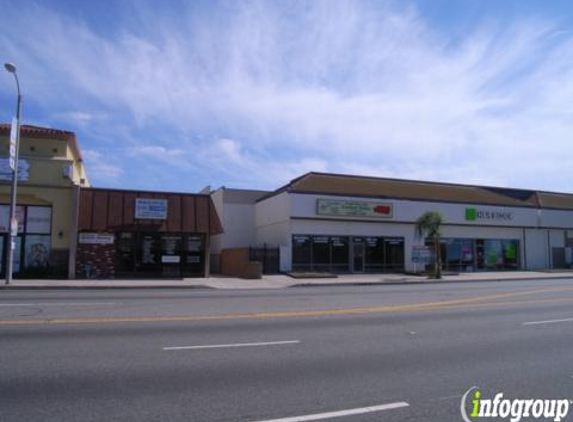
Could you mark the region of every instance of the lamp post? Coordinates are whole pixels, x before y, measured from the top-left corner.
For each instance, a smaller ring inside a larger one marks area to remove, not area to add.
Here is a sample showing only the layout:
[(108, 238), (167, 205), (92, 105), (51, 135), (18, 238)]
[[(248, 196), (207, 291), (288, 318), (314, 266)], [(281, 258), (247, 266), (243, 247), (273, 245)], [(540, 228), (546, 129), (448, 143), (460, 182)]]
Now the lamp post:
[(15, 65), (5, 62), (4, 66), (7, 71), (13, 74), (16, 82), (18, 96), (17, 101), (16, 117), (12, 124), (10, 139), (10, 165), (12, 169), (12, 176), (11, 197), (9, 219), (9, 243), (7, 248), (6, 271), (6, 279), (5, 284), (10, 284), (12, 279), (14, 251), (15, 247), (15, 242), (18, 232), (18, 223), (16, 217), (17, 191), (18, 167), (20, 128), (20, 118), (22, 97)]

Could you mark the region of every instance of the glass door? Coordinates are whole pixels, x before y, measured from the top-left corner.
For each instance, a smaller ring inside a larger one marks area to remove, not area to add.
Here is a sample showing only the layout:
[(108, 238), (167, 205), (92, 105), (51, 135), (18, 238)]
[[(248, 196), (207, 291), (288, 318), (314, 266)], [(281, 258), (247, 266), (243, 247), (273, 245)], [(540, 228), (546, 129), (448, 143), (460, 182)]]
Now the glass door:
[(364, 242), (356, 242), (356, 239), (353, 245), (353, 273), (364, 273)]

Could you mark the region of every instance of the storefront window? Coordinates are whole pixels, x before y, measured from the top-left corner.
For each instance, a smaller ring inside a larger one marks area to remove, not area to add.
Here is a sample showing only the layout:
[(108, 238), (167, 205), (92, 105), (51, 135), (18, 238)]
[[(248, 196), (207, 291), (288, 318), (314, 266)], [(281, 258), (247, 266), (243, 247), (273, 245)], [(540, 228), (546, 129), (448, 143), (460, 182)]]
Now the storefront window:
[(314, 236), (312, 244), (313, 270), (322, 271), (330, 271), (330, 257), (329, 238), (326, 236)]
[(390, 272), (404, 271), (404, 241), (401, 239), (385, 239), (385, 256), (386, 260), (385, 265), (385, 271)]
[(366, 237), (293, 235), (292, 240), (292, 266), (294, 271), (300, 271), (365, 272), (404, 271), (404, 240), (400, 238)]
[[(32, 276), (43, 276), (50, 267), (51, 241), (51, 224), (52, 208), (49, 206), (30, 206), (18, 205), (16, 208), (16, 217), (18, 221), (18, 236), (15, 241), (15, 245), (13, 267), (13, 272), (25, 277)], [(0, 250), (0, 271), (5, 271), (4, 255), (6, 246), (9, 241), (8, 231), (9, 227), (9, 205), (0, 205), (0, 232), (4, 233), (0, 238), (1, 247)]]
[(24, 264), (26, 269), (30, 271), (44, 270), (49, 267), (50, 245), (50, 235), (25, 235), (25, 247)]
[(337, 272), (347, 272), (349, 268), (349, 242), (348, 237), (330, 237), (331, 246), (332, 266), (332, 271)]
[(203, 236), (190, 235), (186, 237), (186, 248), (185, 265), (183, 270), (185, 275), (200, 275), (203, 270), (203, 256), (204, 252), (203, 243)]
[(368, 272), (383, 272), (385, 263), (384, 256), (384, 245), (383, 238), (373, 237), (365, 237), (365, 270)]
[(515, 240), (485, 239), (468, 239), (446, 238), (441, 240), (442, 265), (444, 270), (460, 272), (464, 271), (485, 270), (496, 270), (519, 269), (519, 241)]
[(292, 238), (292, 254), (293, 270), (298, 271), (311, 271), (311, 240), (310, 236), (298, 235), (294, 235)]

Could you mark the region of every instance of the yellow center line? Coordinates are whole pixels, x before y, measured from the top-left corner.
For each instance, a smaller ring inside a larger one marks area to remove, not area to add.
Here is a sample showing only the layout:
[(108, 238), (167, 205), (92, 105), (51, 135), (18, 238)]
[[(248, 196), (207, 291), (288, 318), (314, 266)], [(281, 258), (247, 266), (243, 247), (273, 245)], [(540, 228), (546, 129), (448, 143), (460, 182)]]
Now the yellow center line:
[(573, 299), (540, 299), (525, 301), (515, 301), (493, 302), (500, 299), (514, 298), (544, 293), (567, 292), (573, 291), (573, 288), (557, 288), (555, 289), (543, 289), (476, 297), (445, 301), (398, 305), (391, 305), (356, 308), (334, 308), (318, 310), (286, 311), (213, 315), (153, 316), (125, 317), (64, 318), (33, 320), (6, 320), (0, 321), (0, 326), (53, 325), (77, 324), (114, 323), (150, 322), (190, 322), (213, 321), (224, 321), (242, 319), (262, 319), (308, 317), (346, 315), (355, 315), (381, 313), (392, 313), (416, 311), (441, 310), (445, 309), (508, 306), (522, 304), (573, 302)]

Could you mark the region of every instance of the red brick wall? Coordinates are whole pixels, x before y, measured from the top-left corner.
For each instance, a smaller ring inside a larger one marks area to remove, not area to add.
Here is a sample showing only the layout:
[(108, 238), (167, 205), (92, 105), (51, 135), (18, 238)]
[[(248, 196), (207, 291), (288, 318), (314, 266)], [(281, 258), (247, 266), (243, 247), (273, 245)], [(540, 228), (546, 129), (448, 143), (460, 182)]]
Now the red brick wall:
[(76, 267), (76, 272), (77, 278), (94, 278), (96, 279), (115, 278), (115, 245), (86, 244), (78, 244), (77, 252)]

